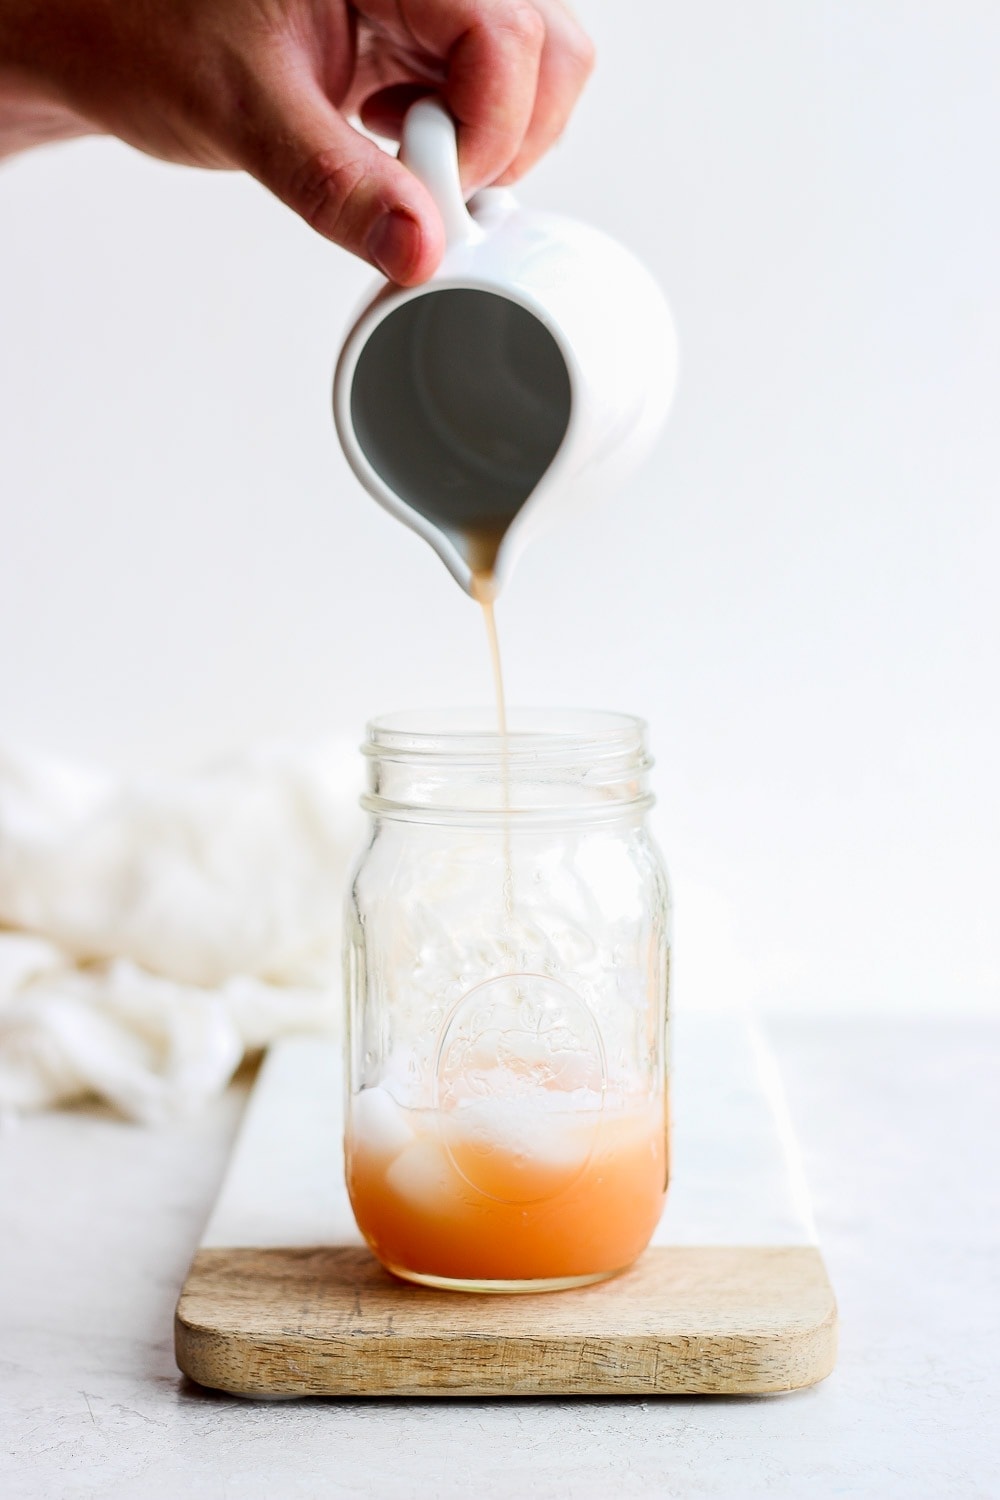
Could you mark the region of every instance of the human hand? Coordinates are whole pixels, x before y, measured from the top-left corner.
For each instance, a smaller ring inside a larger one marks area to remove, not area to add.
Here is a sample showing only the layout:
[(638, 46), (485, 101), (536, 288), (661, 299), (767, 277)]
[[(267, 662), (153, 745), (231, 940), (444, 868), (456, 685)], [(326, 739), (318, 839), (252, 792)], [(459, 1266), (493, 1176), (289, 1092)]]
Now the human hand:
[(465, 191), (518, 179), (559, 137), (593, 64), (592, 44), (561, 0), (193, 0), (0, 0), (0, 156), (42, 142), (90, 133), (109, 133), (154, 156), (195, 166), (246, 169), (328, 239), (369, 260), (400, 285), (418, 284), (432, 274), (444, 249), (444, 229), (429, 193), (411, 173), (347, 121), (355, 113), (374, 132), (398, 138), (405, 110), (420, 94), (440, 93), (457, 122), (460, 167)]

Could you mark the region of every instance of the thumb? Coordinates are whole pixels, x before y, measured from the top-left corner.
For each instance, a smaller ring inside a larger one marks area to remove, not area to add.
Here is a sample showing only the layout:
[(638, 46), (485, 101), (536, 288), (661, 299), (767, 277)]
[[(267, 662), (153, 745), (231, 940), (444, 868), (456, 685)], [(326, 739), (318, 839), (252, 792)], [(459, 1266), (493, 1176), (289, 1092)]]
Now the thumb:
[(424, 185), (395, 159), (353, 128), (332, 104), (313, 79), (299, 76), (294, 91), (283, 88), (268, 103), (243, 154), (245, 168), (323, 236), (371, 263), (397, 284), (412, 285), (426, 280), (434, 271), (444, 251), (444, 229), (437, 209)]

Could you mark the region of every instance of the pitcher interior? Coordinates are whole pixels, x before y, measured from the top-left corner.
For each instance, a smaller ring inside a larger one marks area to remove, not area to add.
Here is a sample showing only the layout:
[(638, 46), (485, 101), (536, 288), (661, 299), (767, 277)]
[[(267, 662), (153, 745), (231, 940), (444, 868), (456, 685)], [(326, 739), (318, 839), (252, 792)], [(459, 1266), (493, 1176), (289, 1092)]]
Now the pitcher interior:
[(413, 297), (389, 313), (370, 335), (357, 362), (351, 390), (351, 419), (360, 446), (371, 467), (399, 498), (446, 534), (475, 571), (490, 571), (504, 533), (551, 464), (565, 437), (571, 410), (571, 385), (566, 363), (552, 333), (532, 312), (496, 292), (472, 288), (442, 288)]

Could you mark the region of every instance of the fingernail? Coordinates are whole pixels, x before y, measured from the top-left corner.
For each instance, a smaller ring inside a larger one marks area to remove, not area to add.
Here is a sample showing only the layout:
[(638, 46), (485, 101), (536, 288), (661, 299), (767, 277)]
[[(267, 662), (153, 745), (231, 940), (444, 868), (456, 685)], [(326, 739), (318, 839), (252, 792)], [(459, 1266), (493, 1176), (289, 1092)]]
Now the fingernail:
[(393, 210), (378, 219), (369, 233), (366, 246), (369, 257), (389, 279), (398, 282), (405, 281), (417, 264), (420, 255), (422, 235), (419, 223), (407, 211)]

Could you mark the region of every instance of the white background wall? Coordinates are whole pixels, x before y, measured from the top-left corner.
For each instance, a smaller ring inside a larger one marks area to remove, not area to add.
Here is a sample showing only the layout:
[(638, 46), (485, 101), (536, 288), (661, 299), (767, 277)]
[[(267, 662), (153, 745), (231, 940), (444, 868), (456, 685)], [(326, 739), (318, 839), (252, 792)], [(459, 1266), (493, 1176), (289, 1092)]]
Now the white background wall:
[[(684, 347), (683, 384), (669, 430), (645, 475), (596, 514), (525, 558), (502, 603), (501, 626), (512, 700), (625, 708), (648, 716), (658, 757), (659, 827), (677, 889), (678, 1001), (691, 1004), (741, 998), (772, 1008), (988, 1009), (1000, 1000), (1000, 589), (1000, 89), (1000, 8), (986, 0), (685, 0), (579, 0), (600, 49), (601, 65), (566, 141), (526, 184), (525, 197), (608, 227), (651, 263), (673, 301)], [(252, 182), (157, 165), (110, 141), (41, 150), (0, 170), (0, 739), (105, 764), (185, 763), (265, 737), (359, 732), (371, 712), (430, 702), (487, 700), (487, 660), (477, 614), (427, 547), (376, 509), (351, 480), (331, 430), (328, 389), (337, 340), (369, 274), (314, 236)]]

